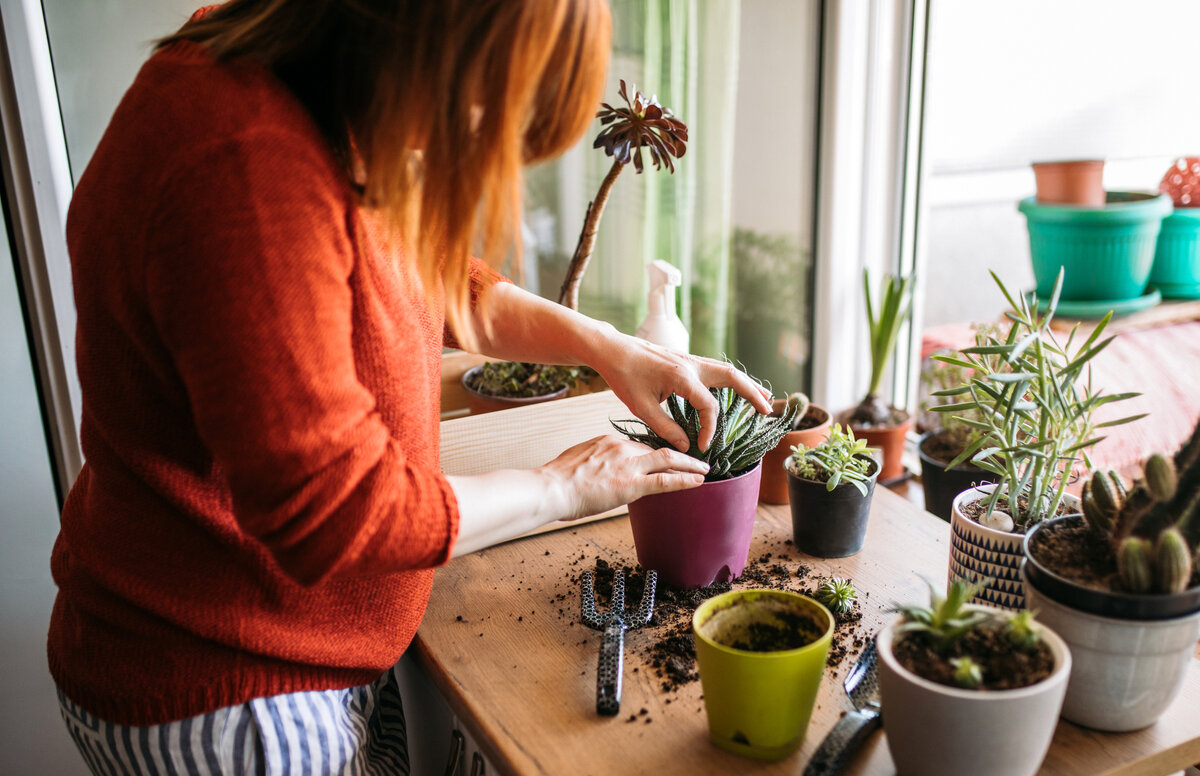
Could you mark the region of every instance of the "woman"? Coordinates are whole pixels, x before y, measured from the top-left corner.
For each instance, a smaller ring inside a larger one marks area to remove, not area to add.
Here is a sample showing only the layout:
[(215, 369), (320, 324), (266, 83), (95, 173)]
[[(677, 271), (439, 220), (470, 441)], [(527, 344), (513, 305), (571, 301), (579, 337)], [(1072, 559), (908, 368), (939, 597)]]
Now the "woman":
[(721, 363), (669, 353), (506, 284), (468, 252), (478, 244), (490, 258), (504, 254), (520, 211), (521, 167), (562, 152), (582, 135), (600, 99), (610, 40), (605, 0), (235, 0), (199, 14), (158, 48), (127, 92), (76, 191), (67, 226), (78, 312), (78, 364), (84, 399), (81, 433), (87, 462), (67, 500), (51, 566), (60, 589), (51, 622), (48, 654), (69, 729), (94, 772), (397, 772), (407, 770), (403, 722), (391, 667), (410, 643), (428, 601), (434, 566), (551, 521), (593, 514), (647, 494), (699, 485), (705, 465), (675, 450), (656, 451), (604, 436), (574, 447), (540, 469), (445, 477), (438, 468), (439, 360), (444, 340), (501, 358), (594, 366), (630, 408), (683, 450), (687, 438), (658, 406), (673, 391), (716, 414), (705, 385), (731, 385), (766, 412), (768, 396), (746, 376)]

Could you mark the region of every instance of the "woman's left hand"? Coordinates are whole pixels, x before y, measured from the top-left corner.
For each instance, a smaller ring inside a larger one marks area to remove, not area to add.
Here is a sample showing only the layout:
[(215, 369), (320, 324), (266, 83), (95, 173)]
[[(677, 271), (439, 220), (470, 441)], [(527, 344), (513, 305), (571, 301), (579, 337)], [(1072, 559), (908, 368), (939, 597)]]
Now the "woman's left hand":
[(706, 450), (711, 443), (715, 429), (718, 406), (708, 387), (730, 387), (745, 398), (761, 413), (771, 413), (771, 392), (728, 362), (676, 352), (637, 338), (613, 332), (602, 348), (598, 348), (590, 364), (605, 380), (620, 400), (656, 433), (683, 452), (690, 446), (687, 435), (661, 405), (673, 393), (687, 400), (699, 411), (701, 432), (698, 442), (701, 450)]

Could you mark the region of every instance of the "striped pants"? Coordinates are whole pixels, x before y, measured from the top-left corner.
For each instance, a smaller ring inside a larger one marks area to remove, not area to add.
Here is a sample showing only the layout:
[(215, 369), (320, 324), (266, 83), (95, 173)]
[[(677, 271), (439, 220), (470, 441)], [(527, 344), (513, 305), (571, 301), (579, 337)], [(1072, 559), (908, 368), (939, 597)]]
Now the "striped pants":
[(93, 774), (100, 776), (214, 774), (244, 776), (386, 776), (409, 773), (405, 720), (394, 670), (389, 670), (373, 684), (342, 690), (297, 692), (258, 699), (205, 714), (160, 725), (137, 727), (110, 724), (90, 714), (59, 692), (60, 707), (69, 732)]

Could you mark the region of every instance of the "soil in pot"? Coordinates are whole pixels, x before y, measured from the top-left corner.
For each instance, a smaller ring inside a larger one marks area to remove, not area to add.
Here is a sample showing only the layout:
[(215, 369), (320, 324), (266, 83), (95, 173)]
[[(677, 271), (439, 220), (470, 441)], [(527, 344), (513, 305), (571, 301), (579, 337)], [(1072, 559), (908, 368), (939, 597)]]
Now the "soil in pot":
[(1040, 642), (1031, 649), (1023, 650), (1013, 645), (1005, 636), (1002, 624), (987, 624), (966, 634), (943, 653), (937, 652), (929, 635), (918, 631), (905, 634), (893, 642), (893, 655), (909, 671), (930, 681), (952, 687), (961, 687), (954, 679), (955, 669), (950, 660), (967, 656), (980, 666), (983, 680), (977, 690), (1006, 690), (1029, 686), (1040, 682), (1051, 674), (1055, 667), (1053, 652), (1047, 644)]
[(754, 652), (773, 652), (798, 649), (814, 642), (823, 635), (824, 629), (807, 611), (799, 610), (774, 601), (760, 599), (753, 602), (739, 600), (715, 613), (701, 628), (705, 636), (715, 642), (731, 648)]
[[(1063, 577), (1084, 586), (1102, 591), (1119, 593), (1126, 592), (1121, 585), (1113, 553), (1108, 542), (1089, 529), (1083, 521), (1059, 521), (1041, 528), (1030, 540), (1030, 552), (1042, 565), (1056, 572)], [(1193, 571), (1188, 588), (1200, 586), (1200, 567)]]
[[(984, 525), (982, 519), (985, 515), (988, 498), (979, 499), (962, 503), (959, 507), (963, 516), (978, 524)], [(995, 510), (1009, 512), (1008, 499), (1004, 496), (1000, 496), (995, 506)], [(1057, 516), (1063, 516), (1071, 513), (1071, 509), (1065, 501), (1059, 505)], [(1018, 501), (1019, 505), (1024, 509), (1028, 503), (1025, 497), (1021, 496)], [(1026, 531), (1014, 531), (1013, 534), (1024, 534)]]

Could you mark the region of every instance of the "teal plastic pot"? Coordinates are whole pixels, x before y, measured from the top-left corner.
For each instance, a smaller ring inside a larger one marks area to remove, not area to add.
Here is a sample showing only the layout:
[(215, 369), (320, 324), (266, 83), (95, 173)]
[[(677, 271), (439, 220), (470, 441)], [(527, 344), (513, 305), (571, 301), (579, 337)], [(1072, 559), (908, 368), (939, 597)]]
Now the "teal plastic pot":
[[(825, 669), (834, 625), (833, 615), (816, 600), (788, 591), (755, 589), (727, 592), (703, 602), (693, 616), (693, 632), (711, 742), (719, 748), (747, 757), (763, 760), (779, 760), (793, 753), (803, 742)], [(774, 651), (751, 651), (733, 646), (749, 638), (759, 624), (788, 629), (796, 628), (801, 621), (813, 638), (802, 646)]]
[(1038, 204), (1035, 197), (1024, 198), (1018, 208), (1026, 215), (1037, 296), (1046, 299), (1050, 298), (1060, 267), (1065, 269), (1061, 299), (1073, 301), (1116, 301), (1135, 298), (1144, 295), (1154, 262), (1156, 245), (1163, 219), (1173, 210), (1170, 199), (1164, 194), (1108, 191), (1105, 207), (1088, 207)]
[(1159, 289), (1164, 298), (1182, 298), (1191, 299), (1200, 298), (1200, 208), (1178, 208), (1163, 220), (1149, 283)]

